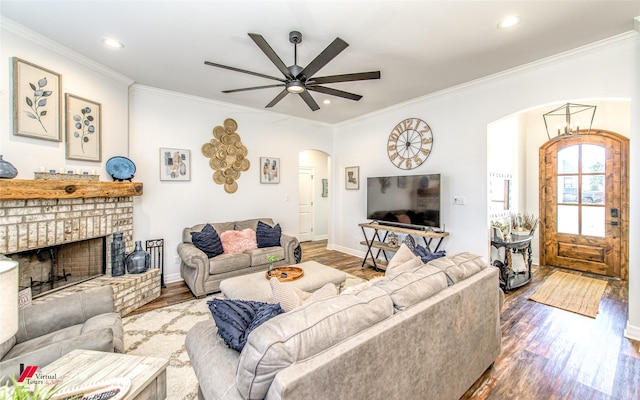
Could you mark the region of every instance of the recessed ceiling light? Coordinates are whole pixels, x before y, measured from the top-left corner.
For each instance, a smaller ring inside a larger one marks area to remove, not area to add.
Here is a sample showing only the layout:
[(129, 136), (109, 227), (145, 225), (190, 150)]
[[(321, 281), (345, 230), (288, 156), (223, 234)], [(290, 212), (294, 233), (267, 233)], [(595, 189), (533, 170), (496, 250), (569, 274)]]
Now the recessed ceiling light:
[(103, 44), (109, 47), (114, 48), (123, 48), (124, 46), (122, 43), (115, 39), (111, 38), (103, 38), (102, 41)]
[(324, 101), (323, 99), (323, 104), (327, 105), (331, 104), (331, 100), (329, 99), (325, 99)]
[(520, 23), (521, 22), (521, 18), (516, 15), (512, 15), (514, 16), (509, 16), (505, 18), (497, 25), (498, 29), (506, 29), (514, 26)]

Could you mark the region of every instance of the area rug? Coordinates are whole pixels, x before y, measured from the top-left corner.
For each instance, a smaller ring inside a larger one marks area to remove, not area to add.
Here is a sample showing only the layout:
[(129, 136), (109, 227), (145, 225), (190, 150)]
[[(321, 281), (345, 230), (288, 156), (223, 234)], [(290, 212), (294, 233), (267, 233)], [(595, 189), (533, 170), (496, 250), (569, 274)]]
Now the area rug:
[[(220, 293), (201, 299), (193, 300), (175, 305), (165, 307), (129, 317), (123, 318), (125, 349), (125, 353), (130, 354), (158, 357), (170, 360), (167, 369), (167, 400), (186, 400), (197, 399), (197, 380), (185, 348), (185, 337), (188, 330), (199, 321), (213, 320), (207, 305), (207, 301), (215, 297), (221, 297)], [(352, 275), (348, 275), (345, 288), (365, 281)]]
[(529, 299), (544, 304), (590, 317), (595, 318), (599, 309), (599, 304), (607, 285), (607, 281), (595, 279), (573, 274), (556, 271), (550, 276), (546, 280)]

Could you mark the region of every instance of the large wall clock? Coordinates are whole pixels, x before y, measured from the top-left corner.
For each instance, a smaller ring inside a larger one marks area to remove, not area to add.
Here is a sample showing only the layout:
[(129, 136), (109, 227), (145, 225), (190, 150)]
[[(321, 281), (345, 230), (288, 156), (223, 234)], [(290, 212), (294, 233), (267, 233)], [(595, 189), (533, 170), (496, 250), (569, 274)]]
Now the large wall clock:
[(431, 151), (433, 140), (431, 129), (425, 121), (417, 118), (409, 118), (400, 122), (394, 127), (389, 136), (387, 148), (389, 159), (397, 168), (408, 170), (418, 167), (427, 159)]

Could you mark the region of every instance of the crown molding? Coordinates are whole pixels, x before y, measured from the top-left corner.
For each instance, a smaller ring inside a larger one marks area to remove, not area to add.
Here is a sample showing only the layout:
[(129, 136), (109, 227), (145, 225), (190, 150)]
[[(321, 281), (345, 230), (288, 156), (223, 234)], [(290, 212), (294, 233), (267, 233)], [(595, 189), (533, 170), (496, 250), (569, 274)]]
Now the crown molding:
[[(640, 40), (640, 35), (634, 30), (633, 30), (582, 46), (551, 56), (496, 73), (447, 88), (385, 108), (338, 123), (334, 124), (335, 127), (370, 118), (375, 115), (388, 111), (400, 108), (447, 94), (452, 93), (471, 87), (484, 84), (522, 73), (541, 66), (551, 63), (574, 58), (579, 55), (586, 54), (604, 47), (609, 47), (616, 46), (628, 41), (636, 40)], [(637, 30), (640, 23), (640, 17), (635, 17), (634, 22)]]
[(3, 16), (0, 16), (0, 25), (1, 29), (16, 35), (22, 38), (39, 45), (88, 68), (128, 86), (132, 85), (135, 81), (128, 77), (110, 69), (99, 63), (68, 48), (19, 24), (14, 21)]
[(135, 83), (128, 88), (130, 93), (140, 92), (141, 93), (150, 93), (174, 98), (178, 98), (225, 107), (233, 108), (244, 111), (248, 111), (256, 113), (263, 113), (268, 116), (278, 115), (287, 120), (298, 120), (318, 126), (329, 127), (333, 127), (333, 124), (289, 115), (280, 113), (236, 104), (208, 98), (183, 93)]
[(640, 32), (640, 16), (634, 18), (634, 30), (638, 32)]

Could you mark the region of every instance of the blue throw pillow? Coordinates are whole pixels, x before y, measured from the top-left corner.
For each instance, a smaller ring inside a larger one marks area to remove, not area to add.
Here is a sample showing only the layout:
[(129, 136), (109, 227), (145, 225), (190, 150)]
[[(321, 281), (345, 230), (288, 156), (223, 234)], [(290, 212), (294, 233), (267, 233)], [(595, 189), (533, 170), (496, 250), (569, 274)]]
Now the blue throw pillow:
[(211, 258), (221, 254), (224, 252), (220, 238), (218, 234), (214, 228), (208, 223), (202, 230), (201, 232), (191, 232), (192, 237), (192, 241), (195, 246), (206, 254), (208, 258)]
[(419, 256), (423, 262), (424, 263), (426, 263), (434, 259), (436, 259), (445, 256), (446, 254), (444, 250), (438, 251), (434, 253), (429, 251), (425, 247), (421, 245), (417, 245), (413, 251), (415, 255)]
[(258, 221), (256, 231), (256, 235), (258, 248), (280, 246), (280, 239), (282, 232), (280, 225), (278, 224), (272, 227), (262, 221)]
[(227, 346), (239, 352), (243, 349), (250, 333), (260, 325), (269, 319), (284, 312), (280, 305), (261, 302), (240, 300), (230, 300), (215, 298), (207, 303), (218, 329), (218, 334), (224, 341)]

